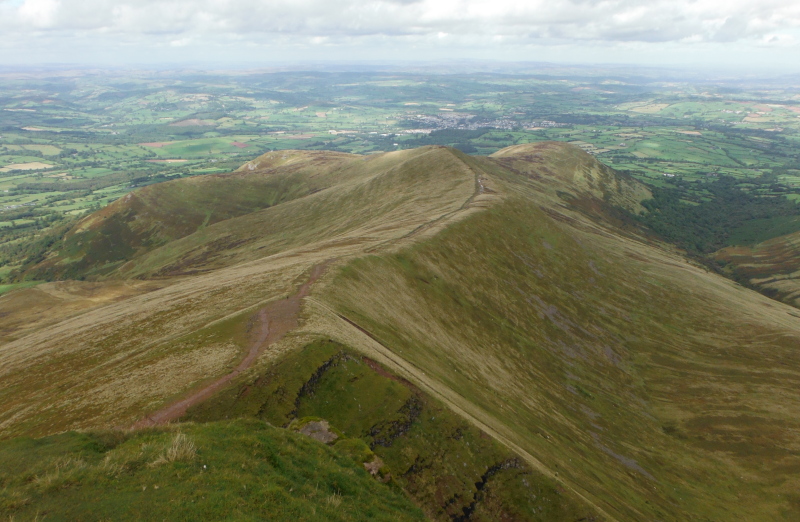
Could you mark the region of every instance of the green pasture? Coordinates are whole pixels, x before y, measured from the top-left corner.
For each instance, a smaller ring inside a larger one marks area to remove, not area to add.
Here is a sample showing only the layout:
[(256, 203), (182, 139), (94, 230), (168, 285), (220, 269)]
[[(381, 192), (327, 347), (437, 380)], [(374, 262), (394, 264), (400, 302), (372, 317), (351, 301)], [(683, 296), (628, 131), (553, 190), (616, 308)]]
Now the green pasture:
[[(8, 284), (0, 284), (0, 296), (17, 289), (29, 288), (37, 285), (42, 283), (42, 281), (24, 281), (24, 282)], [(9, 270), (0, 270), (0, 277), (3, 277)]]

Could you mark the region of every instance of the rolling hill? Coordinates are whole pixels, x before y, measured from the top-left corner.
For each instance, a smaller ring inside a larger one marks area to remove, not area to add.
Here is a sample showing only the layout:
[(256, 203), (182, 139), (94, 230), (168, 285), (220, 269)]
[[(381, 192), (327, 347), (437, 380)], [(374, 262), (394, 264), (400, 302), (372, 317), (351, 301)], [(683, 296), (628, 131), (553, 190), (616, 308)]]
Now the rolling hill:
[[(190, 436), (198, 455), (214, 455), (230, 422), (242, 447), (317, 444), (318, 457), (342, 467), (323, 472), (324, 495), (307, 495), (309, 508), (333, 510), (338, 473), (361, 480), (367, 471), (377, 477), (361, 498), (354, 486), (341, 493), (341, 519), (357, 519), (374, 505), (374, 495), (386, 495), (399, 516), (419, 517), (403, 499), (414, 503), (426, 517), (441, 520), (790, 520), (800, 515), (800, 401), (796, 392), (800, 373), (800, 318), (795, 309), (712, 273), (642, 232), (636, 219), (650, 193), (645, 186), (608, 168), (578, 148), (566, 144), (544, 143), (510, 147), (486, 158), (443, 147), (428, 147), (369, 156), (284, 151), (261, 156), (230, 175), (185, 179), (147, 187), (78, 222), (47, 255), (26, 267), (23, 278), (79, 279), (18, 290), (0, 298), (0, 452), (23, 462), (54, 444), (78, 444), (74, 429), (97, 439), (122, 438), (83, 457), (88, 470), (55, 489), (38, 485), (65, 465), (43, 456), (29, 479), (0, 474), (4, 489), (0, 513), (26, 517), (41, 509), (66, 518), (56, 499), (71, 498), (70, 515), (95, 516), (87, 499), (109, 488), (125, 492), (141, 507), (149, 502), (130, 486), (155, 480), (157, 451), (111, 477), (95, 468), (117, 444), (131, 449), (151, 436), (164, 445), (173, 429)], [(307, 462), (291, 456), (258, 472), (282, 475), (275, 515), (290, 519), (296, 491), (308, 485)], [(203, 483), (227, 492), (220, 506), (249, 505), (245, 491), (258, 481), (259, 473), (237, 473), (238, 459), (220, 462), (220, 481)], [(187, 502), (202, 460), (170, 463), (175, 501)], [(151, 519), (171, 513), (154, 498)], [(301, 431), (321, 441), (306, 441), (286, 431)], [(137, 518), (134, 510), (114, 516)]]

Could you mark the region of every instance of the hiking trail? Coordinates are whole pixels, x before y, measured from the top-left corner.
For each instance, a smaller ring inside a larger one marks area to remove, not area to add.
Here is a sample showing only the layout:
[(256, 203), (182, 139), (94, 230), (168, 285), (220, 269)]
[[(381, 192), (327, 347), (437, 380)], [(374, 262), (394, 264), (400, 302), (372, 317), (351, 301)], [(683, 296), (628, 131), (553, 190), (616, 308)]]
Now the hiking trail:
[(255, 339), (251, 342), (248, 353), (231, 372), (196, 390), (186, 397), (146, 416), (132, 425), (130, 429), (135, 429), (166, 424), (183, 416), (189, 408), (206, 400), (229, 383), (236, 377), (251, 366), (267, 347), (281, 339), (288, 332), (298, 327), (298, 321), (303, 299), (308, 296), (311, 287), (325, 271), (330, 261), (326, 261), (312, 267), (308, 280), (291, 296), (269, 302), (258, 312), (258, 332)]

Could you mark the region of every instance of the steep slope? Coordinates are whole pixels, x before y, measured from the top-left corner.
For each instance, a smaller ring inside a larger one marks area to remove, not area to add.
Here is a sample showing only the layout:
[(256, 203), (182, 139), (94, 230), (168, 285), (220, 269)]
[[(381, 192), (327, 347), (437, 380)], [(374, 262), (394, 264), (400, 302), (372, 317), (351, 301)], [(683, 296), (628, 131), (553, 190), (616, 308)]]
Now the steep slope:
[(597, 232), (581, 234), (521, 202), (508, 202), (450, 228), (431, 243), (393, 255), (354, 261), (324, 292), (337, 316), (369, 333), (368, 338), (342, 332), (351, 344), (383, 353), (400, 373), (427, 383), (427, 389), (470, 414), (543, 467), (556, 473), (595, 501), (606, 501), (611, 516), (632, 520), (655, 518), (779, 519), (797, 508), (787, 497), (797, 487), (798, 401), (797, 347), (800, 342), (800, 325), (791, 310), (665, 255)]
[(311, 152), (291, 151), (265, 154), (231, 174), (201, 176), (152, 185), (133, 192), (78, 222), (66, 235), (63, 242), (45, 260), (25, 269), (25, 277), (35, 279), (54, 279), (106, 275), (122, 263), (169, 242), (187, 236), (215, 223), (298, 198), (327, 188), (336, 183), (348, 180), (337, 172), (345, 165), (361, 158), (353, 155), (331, 152)]
[[(33, 331), (3, 346), (0, 352), (1, 407), (0, 426), (5, 436), (17, 433), (44, 434), (67, 429), (129, 425), (147, 411), (204, 380), (215, 380), (249, 350), (253, 316), (268, 302), (287, 297), (306, 279), (311, 267), (325, 261), (359, 255), (370, 249), (379, 249), (436, 228), (478, 208), (488, 195), (476, 197), (477, 173), (461, 160), (459, 153), (443, 148), (429, 148), (358, 159), (366, 167), (355, 172), (359, 175), (340, 190), (323, 191), (270, 209), (227, 221), (242, 225), (222, 230), (277, 245), (274, 250), (254, 248), (243, 252), (257, 259), (236, 264), (237, 256), (222, 268), (188, 277), (181, 275), (159, 279), (162, 288), (88, 311), (67, 320), (65, 306), (50, 310), (57, 324)], [(142, 255), (151, 265), (131, 259), (123, 269), (141, 268), (156, 271), (182, 259), (186, 269), (186, 256), (176, 247), (173, 251), (154, 251), (155, 259)], [(4, 319), (19, 322), (31, 308), (21, 307)], [(270, 217), (283, 206), (289, 207), (281, 219)], [(214, 243), (214, 235), (207, 242), (197, 241), (201, 250)], [(222, 249), (221, 255), (235, 256), (236, 249)], [(16, 292), (2, 297), (24, 302)], [(193, 267), (205, 268), (210, 261), (198, 261)], [(29, 295), (36, 289), (21, 290)]]
[(362, 158), (339, 169), (335, 174), (339, 183), (325, 190), (256, 212), (217, 223), (148, 253), (120, 267), (113, 275), (123, 278), (178, 275), (206, 271), (260, 258), (295, 248), (316, 249), (337, 243), (366, 243), (375, 240), (382, 231), (424, 223), (429, 215), (444, 216), (460, 209), (474, 193), (476, 173), (457, 155), (445, 148), (426, 147), (418, 149)]
[(367, 157), (336, 153), (292, 151), (268, 153), (231, 174), (191, 178), (152, 186), (136, 191), (76, 224), (47, 260), (28, 270), (28, 277), (35, 278), (69, 276), (123, 278), (179, 275), (218, 268), (303, 246), (307, 248), (321, 241), (363, 241), (372, 228), (392, 228), (424, 218), (423, 214), (430, 211), (446, 213), (458, 209), (447, 207), (455, 199), (460, 207), (475, 190), (474, 174), (451, 152), (444, 148), (426, 147), (420, 149)]
[(635, 214), (645, 211), (640, 202), (651, 197), (651, 193), (646, 187), (629, 176), (614, 171), (577, 147), (568, 147), (556, 142), (516, 145), (501, 150), (490, 156), (496, 164), (507, 170), (557, 188), (560, 196), (570, 199), (577, 206), (581, 203), (595, 208), (600, 201)]
[(106, 276), (156, 278), (163, 287), (83, 312), (46, 329), (22, 331), (20, 338), (0, 347), (0, 437), (44, 435), (71, 429), (128, 426), (231, 372), (250, 350), (265, 324), (260, 313), (293, 293), (322, 262), (328, 269), (305, 300), (298, 327), (273, 344), (258, 350), (258, 360), (210, 399), (189, 409), (187, 417), (200, 423), (253, 416), (287, 428), (321, 417), (346, 437), (360, 440), (385, 462), (393, 480), (431, 517), (442, 520), (505, 519), (578, 520), (793, 519), (799, 514), (800, 401), (798, 397), (800, 322), (794, 309), (739, 286), (636, 234), (626, 220), (650, 194), (645, 187), (603, 166), (574, 146), (547, 143), (510, 148), (488, 158), (467, 156), (447, 148), (429, 148), (344, 160), (327, 189), (226, 219), (121, 260)]
[(794, 306), (800, 308), (800, 233), (794, 233), (767, 240), (752, 246), (733, 246), (722, 249), (714, 254), (714, 258), (725, 265), (726, 271), (734, 278), (743, 282), (769, 296)]
[(474, 418), (528, 457), (532, 465), (555, 472), (592, 500), (608, 507), (610, 516), (631, 519), (743, 518), (768, 520), (788, 517), (798, 509), (793, 492), (799, 484), (796, 475), (800, 400), (796, 394), (800, 324), (794, 311), (695, 267), (680, 258), (617, 234), (552, 199), (538, 208), (529, 201), (542, 201), (543, 188), (534, 177), (525, 180), (493, 170), (496, 190), (507, 195), (501, 203), (454, 225), (428, 241), (395, 253), (361, 259), (346, 266), (320, 297), (339, 319), (369, 334), (342, 331), (342, 340), (387, 357), (382, 361)]
[(441, 520), (576, 520), (596, 518), (597, 510), (563, 487), (558, 480), (530, 467), (523, 459), (408, 381), (388, 372), (375, 362), (336, 342), (318, 340), (287, 356), (264, 372), (259, 372), (189, 411), (187, 419), (202, 422), (241, 417), (257, 417), (278, 426), (292, 426), (311, 418), (324, 418), (342, 435), (363, 441), (383, 463), (386, 473), (416, 501), (430, 518)]

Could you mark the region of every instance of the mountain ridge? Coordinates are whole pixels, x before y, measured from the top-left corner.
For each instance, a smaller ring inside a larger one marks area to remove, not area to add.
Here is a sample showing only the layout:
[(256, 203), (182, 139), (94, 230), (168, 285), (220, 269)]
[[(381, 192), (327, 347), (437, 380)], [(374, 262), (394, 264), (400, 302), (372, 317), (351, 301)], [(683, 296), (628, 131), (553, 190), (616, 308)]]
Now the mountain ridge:
[[(544, 498), (559, 499), (547, 516), (619, 520), (747, 517), (754, 520), (789, 517), (800, 508), (795, 496), (800, 403), (796, 397), (800, 324), (791, 309), (695, 265), (667, 246), (621, 226), (618, 212), (635, 213), (650, 191), (570, 145), (546, 143), (512, 148), (492, 157), (475, 157), (438, 146), (367, 157), (337, 157), (328, 188), (218, 222), (135, 256), (97, 278), (100, 286), (141, 278), (163, 286), (68, 317), (51, 327), (25, 331), (0, 348), (0, 438), (126, 425), (183, 398), (230, 371), (244, 357), (264, 306), (292, 295), (313, 267), (329, 260), (329, 270), (312, 287), (298, 315), (299, 326), (265, 349), (253, 366), (212, 397), (189, 409), (185, 418), (199, 423), (251, 416), (286, 428), (312, 417), (324, 419), (348, 438), (363, 440), (392, 470), (393, 479), (430, 517), (445, 520), (480, 512), (487, 520), (506, 512), (513, 518), (536, 519)], [(304, 154), (286, 152), (243, 165), (243, 175), (279, 177), (284, 159), (292, 169), (304, 169)], [(485, 456), (470, 448), (486, 440)], [(208, 247), (223, 238), (231, 240), (219, 249)], [(311, 186), (301, 175), (297, 186)]]

